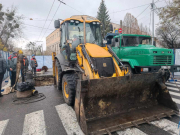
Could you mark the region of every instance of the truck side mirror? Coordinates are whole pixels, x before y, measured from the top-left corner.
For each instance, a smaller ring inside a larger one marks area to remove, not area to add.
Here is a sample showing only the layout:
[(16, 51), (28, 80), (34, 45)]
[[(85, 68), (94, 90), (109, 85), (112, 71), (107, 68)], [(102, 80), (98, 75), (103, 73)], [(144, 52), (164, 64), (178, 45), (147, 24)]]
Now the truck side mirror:
[(111, 23), (109, 26), (110, 31), (113, 32), (113, 25)]
[(153, 41), (153, 45), (156, 46), (156, 41)]
[(56, 28), (60, 28), (60, 21), (59, 20), (55, 20), (54, 23), (54, 27)]

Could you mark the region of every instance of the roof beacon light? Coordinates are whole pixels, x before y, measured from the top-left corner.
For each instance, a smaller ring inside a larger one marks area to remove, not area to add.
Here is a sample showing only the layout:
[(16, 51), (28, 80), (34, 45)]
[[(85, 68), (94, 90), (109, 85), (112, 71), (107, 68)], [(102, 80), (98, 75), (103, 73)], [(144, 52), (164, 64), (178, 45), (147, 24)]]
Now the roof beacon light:
[(79, 24), (79, 21), (75, 21), (76, 24)]
[(74, 23), (74, 20), (70, 20), (71, 23)]

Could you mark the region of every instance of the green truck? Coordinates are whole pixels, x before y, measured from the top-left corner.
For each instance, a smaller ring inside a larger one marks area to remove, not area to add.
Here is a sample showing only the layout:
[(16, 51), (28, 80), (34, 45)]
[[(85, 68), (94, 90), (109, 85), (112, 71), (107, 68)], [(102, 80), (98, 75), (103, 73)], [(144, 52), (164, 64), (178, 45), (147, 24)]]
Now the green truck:
[(113, 50), (120, 59), (125, 66), (129, 68), (129, 74), (135, 74), (151, 72), (158, 72), (160, 68), (167, 70), (169, 70), (172, 72), (179, 72), (180, 68), (180, 66), (174, 65), (174, 57), (173, 50), (159, 47), (155, 47), (157, 46), (151, 44), (151, 36), (145, 35), (129, 34), (109, 33), (105, 36), (106, 41), (107, 39), (107, 44), (111, 46)]

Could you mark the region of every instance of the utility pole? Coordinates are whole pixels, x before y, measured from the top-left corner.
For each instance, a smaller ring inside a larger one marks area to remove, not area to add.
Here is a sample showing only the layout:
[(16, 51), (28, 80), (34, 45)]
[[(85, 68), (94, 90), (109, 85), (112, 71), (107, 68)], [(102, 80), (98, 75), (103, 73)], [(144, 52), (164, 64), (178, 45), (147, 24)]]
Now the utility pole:
[(152, 12), (152, 46), (154, 42), (154, 0), (152, 0), (151, 6)]
[(123, 31), (122, 24), (122, 20), (120, 20), (120, 29), (121, 27)]

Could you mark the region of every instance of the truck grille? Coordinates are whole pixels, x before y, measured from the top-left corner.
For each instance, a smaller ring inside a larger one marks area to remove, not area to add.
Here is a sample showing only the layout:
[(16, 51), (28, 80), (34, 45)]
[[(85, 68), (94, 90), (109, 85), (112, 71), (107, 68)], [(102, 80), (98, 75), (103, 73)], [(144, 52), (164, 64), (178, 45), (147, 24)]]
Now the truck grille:
[(166, 65), (171, 64), (172, 58), (172, 56), (154, 56), (153, 59), (153, 64), (156, 65), (165, 65), (168, 64)]

